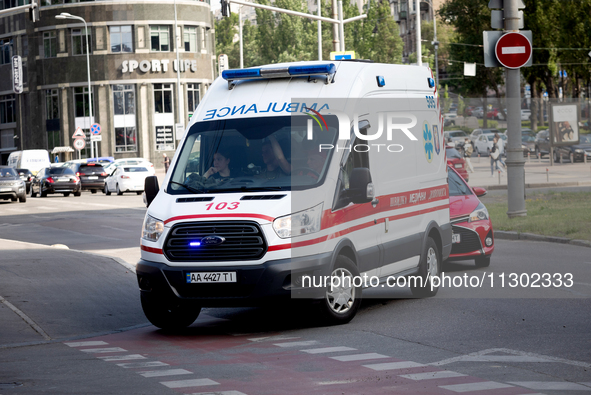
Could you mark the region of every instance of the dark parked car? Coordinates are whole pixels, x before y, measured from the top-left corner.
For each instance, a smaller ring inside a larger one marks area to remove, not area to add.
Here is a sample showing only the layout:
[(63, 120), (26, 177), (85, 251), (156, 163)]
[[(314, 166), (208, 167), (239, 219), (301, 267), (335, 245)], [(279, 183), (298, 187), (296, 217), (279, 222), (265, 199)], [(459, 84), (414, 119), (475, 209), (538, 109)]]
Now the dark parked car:
[(63, 193), (65, 197), (69, 196), (71, 192), (76, 196), (81, 196), (81, 186), (80, 179), (76, 176), (72, 170), (66, 167), (50, 167), (40, 170), (32, 180), (31, 184), (30, 195), (33, 199), (38, 193), (41, 197), (45, 197), (49, 194)]
[(26, 194), (30, 193), (30, 188), (31, 180), (33, 177), (33, 175), (31, 171), (27, 169), (14, 169), (18, 172), (20, 179), (24, 181), (26, 186)]
[(486, 195), (486, 190), (478, 187), (470, 188), (462, 177), (452, 168), (448, 166), (449, 199), (450, 205), (450, 219), (452, 226), (452, 249), (448, 260), (469, 260), (474, 259), (477, 267), (486, 267), (490, 265), (490, 258), (494, 250), (494, 237), (492, 224), (487, 210), (477, 197)]
[(522, 132), (522, 147), (524, 155), (524, 157), (527, 157), (529, 152), (530, 156), (534, 156), (535, 154), (535, 138), (532, 136), (528, 134), (523, 134)]
[(535, 143), (535, 154), (537, 157), (539, 153), (541, 157), (550, 153), (550, 143), (549, 130), (543, 130), (538, 132), (536, 136)]
[(0, 166), (0, 199), (5, 200), (11, 199), (13, 202), (18, 200), (21, 202), (26, 202), (26, 196), (25, 183), (20, 178), (18, 174), (14, 168), (6, 166)]
[(82, 187), (82, 190), (89, 190), (93, 193), (95, 193), (99, 190), (104, 190), (105, 180), (108, 175), (101, 164), (98, 164), (94, 162), (89, 163), (71, 163), (70, 168), (80, 179)]
[(566, 159), (570, 161), (570, 156), (572, 153), (574, 161), (584, 161), (585, 154), (588, 160), (591, 160), (591, 135), (584, 135), (580, 134), (580, 143), (575, 145), (555, 147), (554, 150), (554, 161), (559, 163)]

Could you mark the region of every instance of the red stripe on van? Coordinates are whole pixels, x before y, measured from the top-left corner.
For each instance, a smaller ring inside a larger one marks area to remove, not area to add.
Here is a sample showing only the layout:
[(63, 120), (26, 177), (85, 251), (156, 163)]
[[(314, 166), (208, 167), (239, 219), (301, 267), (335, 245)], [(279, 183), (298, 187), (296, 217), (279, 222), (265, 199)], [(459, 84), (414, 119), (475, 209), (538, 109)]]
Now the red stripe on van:
[(164, 225), (171, 222), (189, 219), (212, 218), (254, 218), (266, 220), (270, 222), (273, 222), (275, 218), (268, 216), (260, 214), (231, 213), (233, 214), (205, 214), (189, 215), (173, 217), (168, 219), (164, 221)]
[(149, 247), (147, 246), (141, 245), (140, 248), (142, 250), (151, 253), (159, 254), (163, 254), (163, 253), (162, 249)]

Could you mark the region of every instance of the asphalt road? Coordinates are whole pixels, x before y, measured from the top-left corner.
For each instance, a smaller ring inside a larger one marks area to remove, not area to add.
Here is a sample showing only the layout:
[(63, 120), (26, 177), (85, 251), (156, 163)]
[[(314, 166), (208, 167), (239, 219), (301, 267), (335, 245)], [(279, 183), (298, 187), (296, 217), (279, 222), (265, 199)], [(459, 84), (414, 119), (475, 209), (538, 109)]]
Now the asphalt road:
[[(165, 333), (148, 324), (141, 311), (134, 273), (119, 261), (87, 253), (47, 247), (59, 243), (81, 251), (130, 251), (136, 249), (143, 216), (141, 197), (92, 195), (84, 193), (82, 197), (30, 199), (24, 204), (0, 203), (0, 257), (0, 394), (143, 394), (216, 393), (228, 395), (251, 394), (371, 394), (400, 393), (453, 394), (457, 393), (506, 394), (542, 393), (551, 395), (591, 392), (591, 321), (591, 259), (588, 248), (558, 244), (498, 240), (490, 268), (476, 270), (471, 262), (448, 262), (444, 269), (449, 276), (486, 279), (482, 287), (444, 287), (435, 298), (420, 300), (408, 299), (408, 290), (371, 290), (356, 318), (347, 326), (317, 327), (308, 307), (206, 309), (191, 327), (180, 333)], [(573, 287), (509, 287), (509, 273), (573, 273)], [(504, 272), (506, 285), (502, 288), (499, 281)]]

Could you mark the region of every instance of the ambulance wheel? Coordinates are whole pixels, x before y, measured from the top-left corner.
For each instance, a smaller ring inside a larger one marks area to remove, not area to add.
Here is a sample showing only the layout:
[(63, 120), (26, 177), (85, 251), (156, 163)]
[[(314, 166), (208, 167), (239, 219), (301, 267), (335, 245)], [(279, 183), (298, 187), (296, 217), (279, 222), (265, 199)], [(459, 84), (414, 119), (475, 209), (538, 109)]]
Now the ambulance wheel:
[(156, 327), (166, 330), (176, 330), (183, 329), (189, 326), (196, 320), (200, 313), (201, 307), (178, 300), (159, 300), (155, 297), (145, 292), (141, 292), (141, 302), (142, 308), (147, 319)]
[(329, 282), (327, 286), (325, 296), (320, 305), (320, 314), (325, 322), (332, 325), (337, 324), (344, 324), (350, 322), (356, 314), (361, 304), (362, 291), (361, 287), (354, 287), (353, 283), (355, 278), (359, 278), (359, 272), (352, 260), (345, 256), (341, 255), (337, 257), (331, 276), (340, 279), (345, 279), (344, 284), (337, 284), (341, 286), (332, 288)]
[(439, 276), (441, 272), (441, 260), (437, 245), (433, 239), (429, 237), (426, 242), (425, 248), (421, 256), (421, 260), (419, 264), (419, 275), (423, 281), (415, 281), (410, 278), (411, 291), (413, 295), (418, 298), (422, 298), (435, 296), (438, 292), (439, 286), (435, 287), (431, 287), (431, 282), (429, 277), (435, 276)]

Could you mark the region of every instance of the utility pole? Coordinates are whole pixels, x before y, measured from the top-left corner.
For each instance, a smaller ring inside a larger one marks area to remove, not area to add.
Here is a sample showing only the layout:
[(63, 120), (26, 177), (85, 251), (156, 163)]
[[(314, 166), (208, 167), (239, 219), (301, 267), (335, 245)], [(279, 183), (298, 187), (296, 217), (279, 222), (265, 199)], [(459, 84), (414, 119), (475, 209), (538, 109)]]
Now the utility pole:
[(421, 35), (421, 31), (420, 8), (420, 0), (413, 0), (415, 1), (416, 13), (415, 15), (416, 19), (415, 25), (416, 35), (416, 46), (417, 60), (417, 64), (418, 66), (422, 66), (422, 58)]
[[(521, 146), (521, 113), (520, 68), (506, 68), (507, 127), (508, 135), (507, 151), (508, 203), (508, 209), (507, 214), (509, 218), (526, 216), (524, 187), (525, 183), (525, 172), (524, 167), (525, 163)], [(519, 32), (519, 27), (520, 18), (518, 6), (518, 0), (504, 0), (504, 4), (505, 32)]]
[[(339, 32), (339, 28), (337, 24), (333, 24), (333, 51), (340, 51)], [(338, 13), (337, 0), (332, 0), (332, 19), (338, 20)]]

